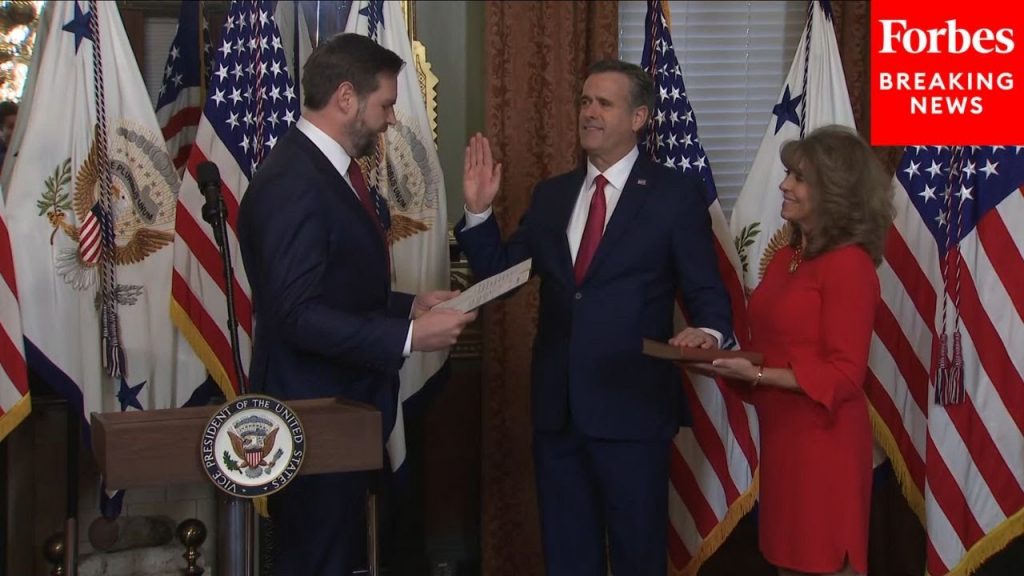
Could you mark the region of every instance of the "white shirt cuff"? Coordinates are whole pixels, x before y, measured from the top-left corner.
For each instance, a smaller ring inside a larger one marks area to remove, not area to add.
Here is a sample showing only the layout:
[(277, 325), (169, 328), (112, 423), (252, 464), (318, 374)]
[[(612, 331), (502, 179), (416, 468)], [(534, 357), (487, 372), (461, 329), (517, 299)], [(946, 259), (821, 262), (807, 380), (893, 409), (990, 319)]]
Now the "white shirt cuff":
[(699, 329), (715, 337), (717, 342), (718, 347), (721, 348), (722, 344), (722, 334), (714, 329), (700, 327)]
[(403, 350), (403, 357), (408, 358), (411, 354), (411, 348), (413, 328), (414, 321), (410, 321), (410, 324)]
[(483, 213), (477, 214), (471, 212), (464, 206), (466, 224), (463, 230), (467, 230), (484, 222), (490, 217), (493, 211), (491, 207), (488, 207)]

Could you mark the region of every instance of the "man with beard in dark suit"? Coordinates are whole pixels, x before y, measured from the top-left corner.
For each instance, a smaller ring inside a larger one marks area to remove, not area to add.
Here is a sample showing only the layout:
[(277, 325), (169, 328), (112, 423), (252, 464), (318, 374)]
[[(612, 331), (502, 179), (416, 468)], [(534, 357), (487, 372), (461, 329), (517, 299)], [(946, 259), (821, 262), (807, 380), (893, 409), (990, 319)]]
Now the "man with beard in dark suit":
[[(255, 305), (255, 336), (250, 375), (254, 391), (287, 400), (337, 396), (374, 405), (381, 410), (385, 435), (394, 423), (398, 397), (400, 366), (409, 354), (449, 348), (476, 314), (431, 308), (457, 293), (438, 291), (415, 296), (391, 291), (387, 230), (390, 220), (385, 201), (368, 188), (355, 159), (372, 153), (378, 137), (396, 122), (397, 78), (404, 64), (399, 56), (361, 35), (341, 34), (322, 43), (305, 63), (303, 78), (304, 106), (301, 120), (281, 138), (254, 177), (241, 202), (239, 214), (239, 242)], [(268, 499), (275, 541), (275, 572), (281, 576), (349, 575), (364, 559), (363, 537), (367, 473), (302, 476)]]

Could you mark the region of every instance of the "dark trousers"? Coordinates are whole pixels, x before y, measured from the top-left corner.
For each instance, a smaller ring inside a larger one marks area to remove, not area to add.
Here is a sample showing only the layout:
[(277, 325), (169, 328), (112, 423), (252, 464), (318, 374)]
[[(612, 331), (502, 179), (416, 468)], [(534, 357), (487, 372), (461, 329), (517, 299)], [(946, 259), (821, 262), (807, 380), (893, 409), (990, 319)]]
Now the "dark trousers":
[(370, 480), (370, 473), (340, 473), (297, 477), (279, 492), (269, 497), (268, 504), (272, 526), (273, 544), (273, 572), (275, 576), (336, 576), (347, 575), (366, 564), (366, 526), (365, 519), (366, 493)]
[(613, 573), (617, 576), (641, 576), (667, 574), (668, 485), (669, 439), (637, 440), (610, 440), (587, 437), (570, 424), (560, 432), (535, 431), (533, 449), (535, 462), (545, 561), (548, 576), (607, 576), (606, 542)]

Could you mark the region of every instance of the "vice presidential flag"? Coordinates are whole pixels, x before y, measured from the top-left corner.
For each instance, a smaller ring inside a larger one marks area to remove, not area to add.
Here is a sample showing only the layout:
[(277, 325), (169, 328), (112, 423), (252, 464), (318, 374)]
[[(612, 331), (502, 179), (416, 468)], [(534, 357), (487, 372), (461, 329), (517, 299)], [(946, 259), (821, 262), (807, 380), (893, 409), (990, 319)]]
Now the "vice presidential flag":
[[(50, 26), (51, 12), (42, 8), (39, 13), (36, 25), (32, 56), (31, 60), (27, 69), (19, 106), (22, 113), (26, 111), (34, 97), (38, 74), (38, 68), (37, 63)], [(25, 122), (16, 122), (14, 130), (8, 143), (7, 150), (4, 160), (6, 165), (13, 166), (18, 151), (24, 138)], [(10, 186), (11, 169), (3, 170), (0, 166), (0, 194), (5, 200)], [(24, 117), (23, 113), (20, 117)]]
[(7, 205), (28, 364), (55, 390), (69, 398), (86, 419), (91, 411), (119, 411), (174, 407), (183, 404), (205, 377), (205, 370), (171, 325), (167, 305), (170, 290), (173, 231), (178, 178), (170, 159), (115, 3), (77, 1), (46, 3), (44, 21), (50, 24), (33, 65), (37, 67), (34, 94), (18, 115), (26, 125), (10, 178)]
[(771, 111), (766, 132), (731, 216), (731, 231), (741, 260), (744, 286), (748, 293), (759, 283), (763, 271), (774, 252), (788, 241), (788, 231), (780, 215), (782, 197), (778, 187), (786, 174), (779, 155), (781, 145), (789, 140), (802, 138), (804, 134), (824, 125), (838, 124), (854, 128), (854, 119), (837, 45), (829, 1), (809, 1), (807, 23), (777, 103)]
[[(447, 289), (450, 283), (448, 253), (446, 204), (444, 182), (419, 81), (410, 41), (400, 6), (398, 2), (354, 1), (345, 30), (365, 35), (399, 55), (406, 63), (398, 79), (398, 100), (395, 107), (397, 123), (384, 134), (371, 161), (367, 179), (389, 203), (392, 223), (389, 233), (394, 289), (413, 294), (430, 290)], [(418, 353), (407, 359), (401, 371), (400, 400), (404, 401), (420, 390), (445, 362), (447, 351), (426, 354)], [(401, 402), (395, 427), (388, 439), (388, 450), (393, 468), (397, 470), (406, 457)]]

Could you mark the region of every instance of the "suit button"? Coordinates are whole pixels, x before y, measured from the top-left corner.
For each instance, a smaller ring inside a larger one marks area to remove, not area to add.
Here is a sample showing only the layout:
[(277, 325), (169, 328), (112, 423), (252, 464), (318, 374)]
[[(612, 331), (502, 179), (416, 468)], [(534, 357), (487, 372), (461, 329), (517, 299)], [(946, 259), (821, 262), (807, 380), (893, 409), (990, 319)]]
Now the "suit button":
[(576, 292), (574, 296), (576, 300), (581, 300), (583, 297), (582, 293), (580, 292)]

